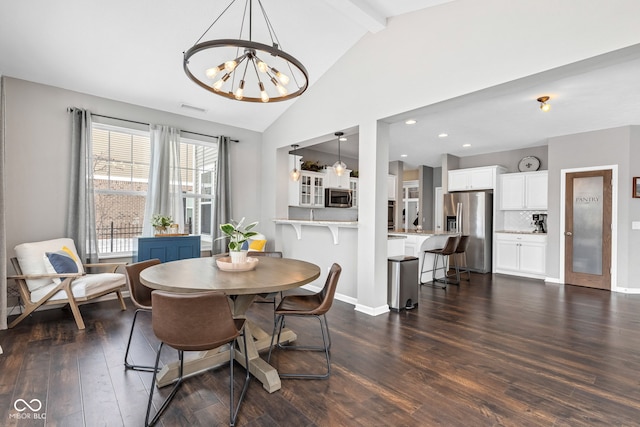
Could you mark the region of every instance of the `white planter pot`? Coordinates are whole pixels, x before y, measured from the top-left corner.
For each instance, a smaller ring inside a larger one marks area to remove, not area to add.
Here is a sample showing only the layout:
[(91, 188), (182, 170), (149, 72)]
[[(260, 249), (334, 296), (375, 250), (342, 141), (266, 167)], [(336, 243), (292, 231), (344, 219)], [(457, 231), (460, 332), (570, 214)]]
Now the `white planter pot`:
[(245, 263), (246, 261), (247, 255), (247, 251), (230, 251), (229, 254), (230, 255), (232, 264), (238, 264)]

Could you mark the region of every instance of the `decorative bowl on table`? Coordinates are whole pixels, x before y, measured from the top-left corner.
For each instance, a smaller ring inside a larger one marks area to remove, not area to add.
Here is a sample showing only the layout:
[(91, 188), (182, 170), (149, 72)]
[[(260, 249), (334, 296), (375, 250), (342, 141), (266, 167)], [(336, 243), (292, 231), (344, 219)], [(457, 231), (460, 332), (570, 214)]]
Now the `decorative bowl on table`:
[(249, 257), (246, 258), (246, 262), (240, 263), (231, 263), (231, 257), (227, 256), (225, 257), (216, 258), (216, 263), (219, 269), (224, 271), (235, 272), (249, 271), (255, 269), (259, 261), (259, 258)]

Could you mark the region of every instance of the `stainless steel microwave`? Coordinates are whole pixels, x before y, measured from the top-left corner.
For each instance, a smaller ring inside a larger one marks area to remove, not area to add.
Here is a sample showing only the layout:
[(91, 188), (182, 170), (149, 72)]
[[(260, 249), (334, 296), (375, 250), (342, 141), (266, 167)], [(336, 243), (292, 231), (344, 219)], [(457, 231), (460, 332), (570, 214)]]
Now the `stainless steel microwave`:
[(335, 188), (325, 188), (325, 206), (327, 207), (348, 208), (352, 207), (352, 197), (351, 190), (347, 189)]

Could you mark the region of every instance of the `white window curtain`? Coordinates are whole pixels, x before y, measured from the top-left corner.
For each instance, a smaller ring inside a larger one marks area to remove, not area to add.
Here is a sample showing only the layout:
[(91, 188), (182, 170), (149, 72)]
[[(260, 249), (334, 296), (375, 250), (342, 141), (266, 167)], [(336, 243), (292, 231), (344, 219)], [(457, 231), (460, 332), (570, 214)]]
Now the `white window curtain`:
[(92, 140), (91, 136), (92, 122), (91, 112), (77, 108), (70, 108), (69, 112), (71, 116), (71, 163), (68, 212), (66, 228), (66, 236), (73, 239), (80, 257), (84, 263), (98, 263), (93, 180)]
[(171, 217), (174, 223), (179, 224), (179, 232), (184, 231), (183, 197), (180, 170), (180, 139), (179, 130), (168, 126), (151, 124), (150, 132), (151, 153), (147, 196), (145, 206), (143, 229), (143, 236), (154, 236), (154, 230), (151, 222), (153, 215), (158, 214)]

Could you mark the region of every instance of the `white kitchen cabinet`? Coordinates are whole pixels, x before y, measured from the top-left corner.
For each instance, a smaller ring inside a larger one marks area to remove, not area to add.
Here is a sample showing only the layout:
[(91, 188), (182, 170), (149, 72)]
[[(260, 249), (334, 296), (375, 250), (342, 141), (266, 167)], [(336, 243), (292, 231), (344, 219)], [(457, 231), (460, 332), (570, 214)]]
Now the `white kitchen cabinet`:
[(500, 210), (547, 210), (547, 198), (548, 192), (547, 188), (548, 178), (548, 171), (540, 171), (538, 172), (532, 172), (505, 174), (500, 176), (499, 201)]
[(448, 171), (448, 191), (459, 191), (482, 190), (486, 190), (495, 189), (496, 185), (496, 179), (497, 175), (503, 173), (506, 169), (500, 166), (489, 166), (484, 167), (461, 169)]
[(496, 265), (495, 272), (500, 273), (535, 278), (544, 279), (546, 274), (546, 243), (547, 239), (546, 235), (519, 234), (513, 233), (496, 233), (495, 243), (496, 245)]
[(395, 200), (396, 198), (397, 177), (393, 175), (388, 175), (388, 200)]
[(324, 187), (327, 188), (339, 188), (348, 189), (350, 186), (350, 176), (351, 170), (345, 169), (344, 173), (340, 177), (335, 173), (335, 169), (332, 167), (326, 167), (324, 170), (324, 180), (325, 178)]
[(301, 171), (300, 179), (297, 181), (290, 181), (289, 192), (289, 206), (315, 207), (324, 207), (324, 186), (325, 175), (324, 173), (308, 171)]

